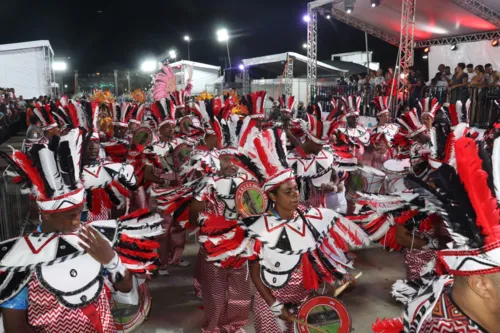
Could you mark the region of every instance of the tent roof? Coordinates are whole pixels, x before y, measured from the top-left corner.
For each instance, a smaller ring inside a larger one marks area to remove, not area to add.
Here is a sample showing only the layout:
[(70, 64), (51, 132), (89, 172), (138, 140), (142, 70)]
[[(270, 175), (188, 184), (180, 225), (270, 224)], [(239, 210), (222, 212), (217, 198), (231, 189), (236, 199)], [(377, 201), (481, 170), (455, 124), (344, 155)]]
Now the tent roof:
[[(307, 63), (308, 59), (307, 56), (292, 52), (286, 52), (284, 53), (276, 54), (253, 58), (245, 59), (242, 61), (245, 66), (254, 68), (256, 67), (267, 71), (275, 77), (282, 75), (287, 58), (288, 55), (294, 59), (293, 69), (295, 77), (307, 76)], [(317, 77), (337, 75), (347, 72), (346, 70), (330, 65), (324, 62), (318, 61), (317, 64)]]
[(201, 68), (216, 70), (220, 70), (220, 66), (215, 66), (207, 64), (197, 62), (182, 60), (169, 64), (173, 68), (185, 65)]
[(341, 61), (335, 60), (336, 61), (329, 60), (325, 60), (327, 61), (323, 61), (323, 62), (335, 67), (345, 70), (346, 70), (348, 75), (358, 74), (361, 73), (366, 73), (368, 69), (364, 66), (357, 63), (345, 61)]
[(0, 51), (7, 51), (23, 49), (32, 48), (42, 47), (46, 46), (49, 47), (52, 52), (52, 54), (54, 53), (48, 40), (41, 40), (37, 41), (25, 42), (18, 43), (6, 44), (0, 45)]
[[(447, 37), (461, 36), (491, 31), (499, 30), (500, 26), (497, 26), (467, 10), (449, 0), (418, 0), (416, 8), (416, 20), (414, 37), (416, 41), (423, 41), (440, 38)], [(345, 14), (344, 2), (335, 1), (333, 5), (333, 17), (338, 16), (334, 13), (338, 11), (341, 15), (345, 15), (370, 26), (380, 30), (385, 33), (399, 44), (400, 27), (401, 25), (402, 0), (383, 0), (380, 5), (375, 8), (371, 8), (371, 3), (367, 0), (357, 0), (354, 6), (354, 9), (351, 14)], [(496, 0), (476, 0), (475, 2), (482, 3), (498, 13), (500, 10), (500, 1)], [(343, 19), (339, 19), (345, 23), (357, 27), (356, 22)]]

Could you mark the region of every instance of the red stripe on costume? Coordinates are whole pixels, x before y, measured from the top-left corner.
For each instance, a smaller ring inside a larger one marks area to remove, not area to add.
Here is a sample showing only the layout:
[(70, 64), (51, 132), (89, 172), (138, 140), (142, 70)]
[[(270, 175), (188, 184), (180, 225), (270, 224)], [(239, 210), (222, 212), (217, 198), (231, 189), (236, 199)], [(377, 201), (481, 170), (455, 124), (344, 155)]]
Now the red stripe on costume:
[(319, 278), (314, 269), (310, 261), (309, 257), (309, 253), (305, 253), (302, 255), (301, 266), (303, 274), (303, 284), (306, 289), (311, 290), (315, 290), (319, 288)]
[[(267, 175), (270, 176), (274, 175), (279, 171), (277, 167), (271, 164), (268, 158), (268, 151), (267, 153), (268, 147), (267, 149), (262, 145), (262, 141), (258, 138), (257, 138), (253, 141), (256, 148), (256, 151), (259, 156), (260, 160), (262, 164), (265, 168)], [(268, 141), (272, 141), (271, 134), (269, 131), (264, 131), (266, 132), (262, 132), (263, 138), (270, 140)]]

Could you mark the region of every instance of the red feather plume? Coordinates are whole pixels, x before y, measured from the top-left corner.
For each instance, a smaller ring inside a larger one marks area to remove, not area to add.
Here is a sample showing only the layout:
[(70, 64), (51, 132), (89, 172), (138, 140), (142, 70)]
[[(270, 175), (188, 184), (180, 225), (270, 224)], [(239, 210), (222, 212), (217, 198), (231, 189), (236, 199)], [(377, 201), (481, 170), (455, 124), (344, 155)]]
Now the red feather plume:
[(74, 128), (78, 128), (80, 125), (77, 109), (73, 103), (69, 103), (68, 106), (68, 113), (71, 120), (72, 124)]
[(37, 196), (41, 199), (45, 199), (47, 194), (46, 195), (45, 184), (41, 176), (27, 155), (19, 151), (14, 151), (11, 157), (12, 159), (20, 169), (24, 171), (35, 188), (38, 193)]
[(499, 225), (500, 219), (500, 211), (498, 208), (497, 201), (490, 191), (487, 181), (488, 175), (482, 168), (482, 161), (479, 156), (478, 148), (474, 139), (463, 137), (456, 141), (457, 170), (460, 178), (463, 183), (476, 214), (476, 223), (481, 230), (487, 244), (496, 241), (494, 231), (494, 227)]
[(372, 325), (372, 329), (374, 333), (400, 333), (404, 330), (404, 326), (403, 321), (401, 318), (395, 318), (393, 319), (381, 319), (383, 320), (377, 319), (377, 321)]

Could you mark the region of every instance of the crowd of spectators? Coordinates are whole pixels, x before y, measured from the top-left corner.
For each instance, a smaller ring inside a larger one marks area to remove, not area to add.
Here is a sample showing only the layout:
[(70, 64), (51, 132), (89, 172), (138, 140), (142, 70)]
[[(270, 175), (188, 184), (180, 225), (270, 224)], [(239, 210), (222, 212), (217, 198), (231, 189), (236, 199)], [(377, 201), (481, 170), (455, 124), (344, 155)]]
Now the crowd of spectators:
[(28, 103), (24, 100), (22, 95), (16, 97), (15, 88), (0, 88), (0, 143), (2, 143), (12, 136), (16, 134), (25, 127), (25, 113)]

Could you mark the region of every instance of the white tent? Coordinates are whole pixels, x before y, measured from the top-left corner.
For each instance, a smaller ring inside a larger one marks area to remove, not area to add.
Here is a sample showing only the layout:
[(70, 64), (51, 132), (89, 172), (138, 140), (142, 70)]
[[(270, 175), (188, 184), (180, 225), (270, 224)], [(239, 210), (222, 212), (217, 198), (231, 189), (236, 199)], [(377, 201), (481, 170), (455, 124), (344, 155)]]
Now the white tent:
[(9, 44), (0, 45), (0, 87), (9, 88), (15, 88), (17, 95), (22, 95), (27, 98), (43, 95), (50, 95), (52, 90), (52, 84), (54, 81), (54, 73), (52, 67), (54, 53), (49, 42), (44, 40), (37, 41)]
[(220, 75), (220, 66), (216, 66), (190, 61), (181, 60), (177, 62), (170, 64), (176, 76), (176, 83), (177, 89), (184, 89), (187, 82), (188, 76), (188, 69), (191, 65), (193, 69), (193, 74), (192, 83), (193, 85), (192, 94), (195, 95), (199, 94), (205, 90), (207, 85), (213, 84), (219, 79)]

